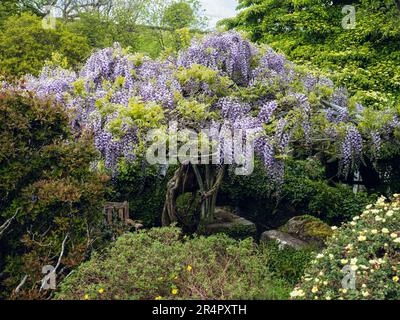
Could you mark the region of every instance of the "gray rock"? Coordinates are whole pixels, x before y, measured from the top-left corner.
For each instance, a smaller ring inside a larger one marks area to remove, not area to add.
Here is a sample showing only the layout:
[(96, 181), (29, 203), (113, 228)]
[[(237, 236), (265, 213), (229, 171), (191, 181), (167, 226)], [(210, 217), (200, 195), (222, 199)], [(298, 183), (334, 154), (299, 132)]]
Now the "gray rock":
[(224, 233), (228, 235), (233, 238), (240, 239), (244, 239), (250, 237), (256, 237), (257, 232), (256, 225), (252, 222), (237, 215), (232, 212), (232, 209), (225, 207), (217, 207), (215, 211), (215, 220), (211, 223), (205, 226), (202, 233), (206, 235), (210, 235), (220, 233)]
[(331, 227), (317, 218), (305, 215), (303, 216), (298, 216), (291, 219), (283, 226), (278, 230), (287, 233), (294, 237), (302, 240), (313, 246), (320, 248), (325, 247), (325, 241), (333, 234)]
[(300, 249), (304, 248), (308, 246), (308, 243), (300, 239), (294, 237), (287, 233), (282, 232), (277, 230), (272, 230), (262, 233), (260, 241), (265, 242), (274, 241), (278, 243), (281, 248), (287, 247), (291, 247), (295, 249)]

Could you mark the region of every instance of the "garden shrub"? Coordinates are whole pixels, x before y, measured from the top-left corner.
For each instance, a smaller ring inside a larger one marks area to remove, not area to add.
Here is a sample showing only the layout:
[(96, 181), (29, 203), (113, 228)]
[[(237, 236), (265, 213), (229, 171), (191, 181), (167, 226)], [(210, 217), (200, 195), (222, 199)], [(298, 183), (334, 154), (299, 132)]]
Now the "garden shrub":
[[(400, 195), (395, 195), (392, 201), (382, 197), (373, 205), (368, 205), (362, 214), (353, 218), (351, 222), (345, 224), (339, 228), (328, 242), (328, 247), (321, 253), (317, 255), (303, 277), (300, 283), (291, 294), (293, 298), (302, 299), (335, 299), (358, 300), (362, 299), (383, 300), (400, 300), (400, 204)], [(356, 282), (354, 287), (343, 286), (342, 282), (349, 284), (345, 279), (346, 275), (351, 275), (352, 271)]]
[(70, 270), (86, 258), (92, 248), (101, 242), (102, 216), (102, 208), (104, 196), (104, 184), (108, 178), (94, 173), (89, 167), (98, 155), (90, 135), (85, 134), (80, 137), (73, 137), (69, 131), (68, 118), (63, 109), (51, 101), (36, 98), (28, 93), (3, 90), (0, 94), (0, 225), (17, 213), (10, 226), (0, 237), (1, 297), (7, 297), (18, 285), (24, 276), (28, 278), (17, 297), (36, 298), (46, 295), (45, 291), (39, 292), (40, 282), (43, 276), (42, 267), (48, 265), (56, 266), (62, 249), (62, 241), (66, 239), (64, 253), (57, 271), (59, 281), (65, 272)]
[(286, 284), (282, 280), (277, 280), (269, 270), (266, 264), (267, 255), (265, 251), (259, 249), (250, 238), (246, 240), (239, 242), (224, 235), (218, 235), (207, 237), (182, 237), (180, 229), (173, 227), (153, 229), (136, 233), (126, 234), (118, 239), (112, 247), (103, 254), (95, 254), (91, 260), (81, 265), (76, 271), (62, 283), (56, 298), (61, 299), (196, 299), (268, 299), (287, 298)]
[(270, 241), (262, 245), (266, 246), (262, 249), (266, 252), (267, 256), (267, 265), (271, 271), (278, 277), (284, 279), (291, 284), (296, 285), (300, 280), (303, 275), (305, 270), (309, 265), (313, 257), (314, 252), (312, 248), (298, 249), (293, 248), (285, 246), (283, 248), (279, 246), (279, 244), (273, 241)]

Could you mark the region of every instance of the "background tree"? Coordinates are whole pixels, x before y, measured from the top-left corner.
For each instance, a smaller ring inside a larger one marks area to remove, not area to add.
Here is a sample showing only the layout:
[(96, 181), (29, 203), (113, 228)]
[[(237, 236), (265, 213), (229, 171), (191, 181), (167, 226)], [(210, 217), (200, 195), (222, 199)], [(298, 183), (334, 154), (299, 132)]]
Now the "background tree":
[[(346, 1), (308, 0), (301, 1), (289, 0), (239, 0), (239, 6), (241, 10), (235, 18), (225, 20), (221, 22), (230, 29), (234, 28), (248, 32), (252, 40), (269, 44), (274, 48), (282, 51), (291, 59), (302, 64), (309, 64), (330, 74), (331, 78), (341, 85), (346, 87), (352, 94), (356, 94), (359, 101), (371, 107), (384, 109), (400, 102), (400, 57), (398, 53), (400, 49), (400, 13), (395, 1), (374, 0)], [(356, 10), (356, 24), (354, 29), (342, 29), (341, 22), (345, 15), (341, 12), (345, 4), (354, 5)]]
[(162, 18), (162, 24), (174, 30), (185, 28), (189, 28), (195, 22), (196, 18), (193, 10), (189, 3), (181, 1), (182, 2), (175, 2), (170, 5), (165, 11)]
[(0, 34), (0, 73), (15, 75), (31, 74), (37, 75), (43, 67), (46, 61), (51, 59), (52, 53), (57, 52), (64, 56), (67, 60), (69, 65), (73, 68), (86, 58), (90, 52), (90, 48), (87, 42), (86, 38), (72, 33), (62, 27), (54, 29), (43, 29), (42, 24), (42, 19), (28, 13), (24, 13), (19, 16), (10, 17), (4, 24), (3, 30)]
[(25, 8), (25, 10), (28, 10), (37, 15), (43, 16), (47, 14), (50, 6), (56, 9), (58, 15), (64, 20), (68, 20), (78, 18), (80, 14), (94, 11), (98, 12), (109, 13), (113, 4), (113, 0), (19, 0), (21, 7)]

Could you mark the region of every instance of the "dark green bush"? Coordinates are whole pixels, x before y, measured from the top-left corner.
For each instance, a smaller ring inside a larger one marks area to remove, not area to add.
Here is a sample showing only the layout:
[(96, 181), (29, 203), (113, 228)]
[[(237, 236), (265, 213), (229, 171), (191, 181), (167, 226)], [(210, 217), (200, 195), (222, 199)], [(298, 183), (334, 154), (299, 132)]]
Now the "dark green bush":
[(172, 176), (174, 168), (168, 169), (166, 176), (161, 175), (159, 167), (145, 165), (145, 162), (137, 161), (135, 164), (127, 165), (123, 167), (119, 173), (111, 182), (110, 186), (111, 191), (108, 196), (108, 199), (114, 201), (129, 201), (131, 219), (140, 220), (147, 226), (161, 226), (161, 214), (164, 206), (167, 184), (168, 181)]
[(64, 252), (58, 272), (58, 279), (62, 279), (63, 274), (80, 263), (101, 240), (102, 208), (106, 177), (95, 174), (90, 168), (91, 163), (97, 158), (97, 152), (89, 135), (78, 138), (72, 136), (68, 129), (68, 118), (62, 108), (49, 101), (44, 101), (24, 93), (2, 91), (0, 95), (0, 225), (17, 213), (9, 228), (0, 235), (0, 244), (1, 296), (8, 296), (17, 286), (26, 274), (28, 278), (17, 297), (38, 298), (46, 294), (43, 290), (39, 294), (40, 281), (42, 277), (42, 267), (46, 265), (56, 265), (61, 252), (63, 239), (66, 239)]
[(220, 194), (219, 202), (239, 207), (241, 212), (253, 221), (265, 226), (274, 228), (278, 227), (294, 216), (307, 214), (318, 218), (330, 224), (346, 221), (361, 211), (374, 197), (362, 192), (354, 195), (351, 187), (343, 184), (330, 185), (326, 180), (324, 167), (316, 160), (310, 159), (301, 161), (289, 161), (285, 175), (285, 182), (279, 193), (271, 186), (265, 170), (260, 163), (256, 162), (255, 171), (252, 175), (244, 177), (235, 175), (231, 172), (226, 178)]
[(270, 241), (266, 244), (264, 244), (265, 248), (263, 248), (267, 255), (267, 265), (271, 271), (279, 278), (285, 279), (289, 283), (294, 285), (298, 283), (304, 274), (305, 269), (309, 266), (312, 259), (314, 255), (312, 249), (296, 249), (289, 247), (281, 248), (276, 242)]
[(261, 250), (249, 239), (239, 242), (224, 235), (219, 235), (208, 237), (183, 238), (179, 229), (172, 227), (167, 228), (158, 228), (122, 236), (105, 254), (93, 256), (91, 260), (81, 265), (76, 272), (66, 279), (62, 284), (56, 298), (61, 299), (216, 299), (270, 299), (287, 298), (287, 284), (275, 278), (266, 265), (267, 253)]

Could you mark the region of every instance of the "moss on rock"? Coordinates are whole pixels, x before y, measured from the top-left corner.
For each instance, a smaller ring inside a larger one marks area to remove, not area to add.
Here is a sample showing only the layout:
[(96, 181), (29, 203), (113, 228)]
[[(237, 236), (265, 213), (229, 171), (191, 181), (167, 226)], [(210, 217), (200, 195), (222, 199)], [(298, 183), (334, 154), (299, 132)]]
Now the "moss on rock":
[(283, 226), (279, 230), (283, 232), (287, 233), (296, 237), (311, 244), (314, 244), (320, 247), (324, 246), (327, 239), (331, 237), (333, 233), (329, 225), (314, 217), (307, 215), (292, 218)]

